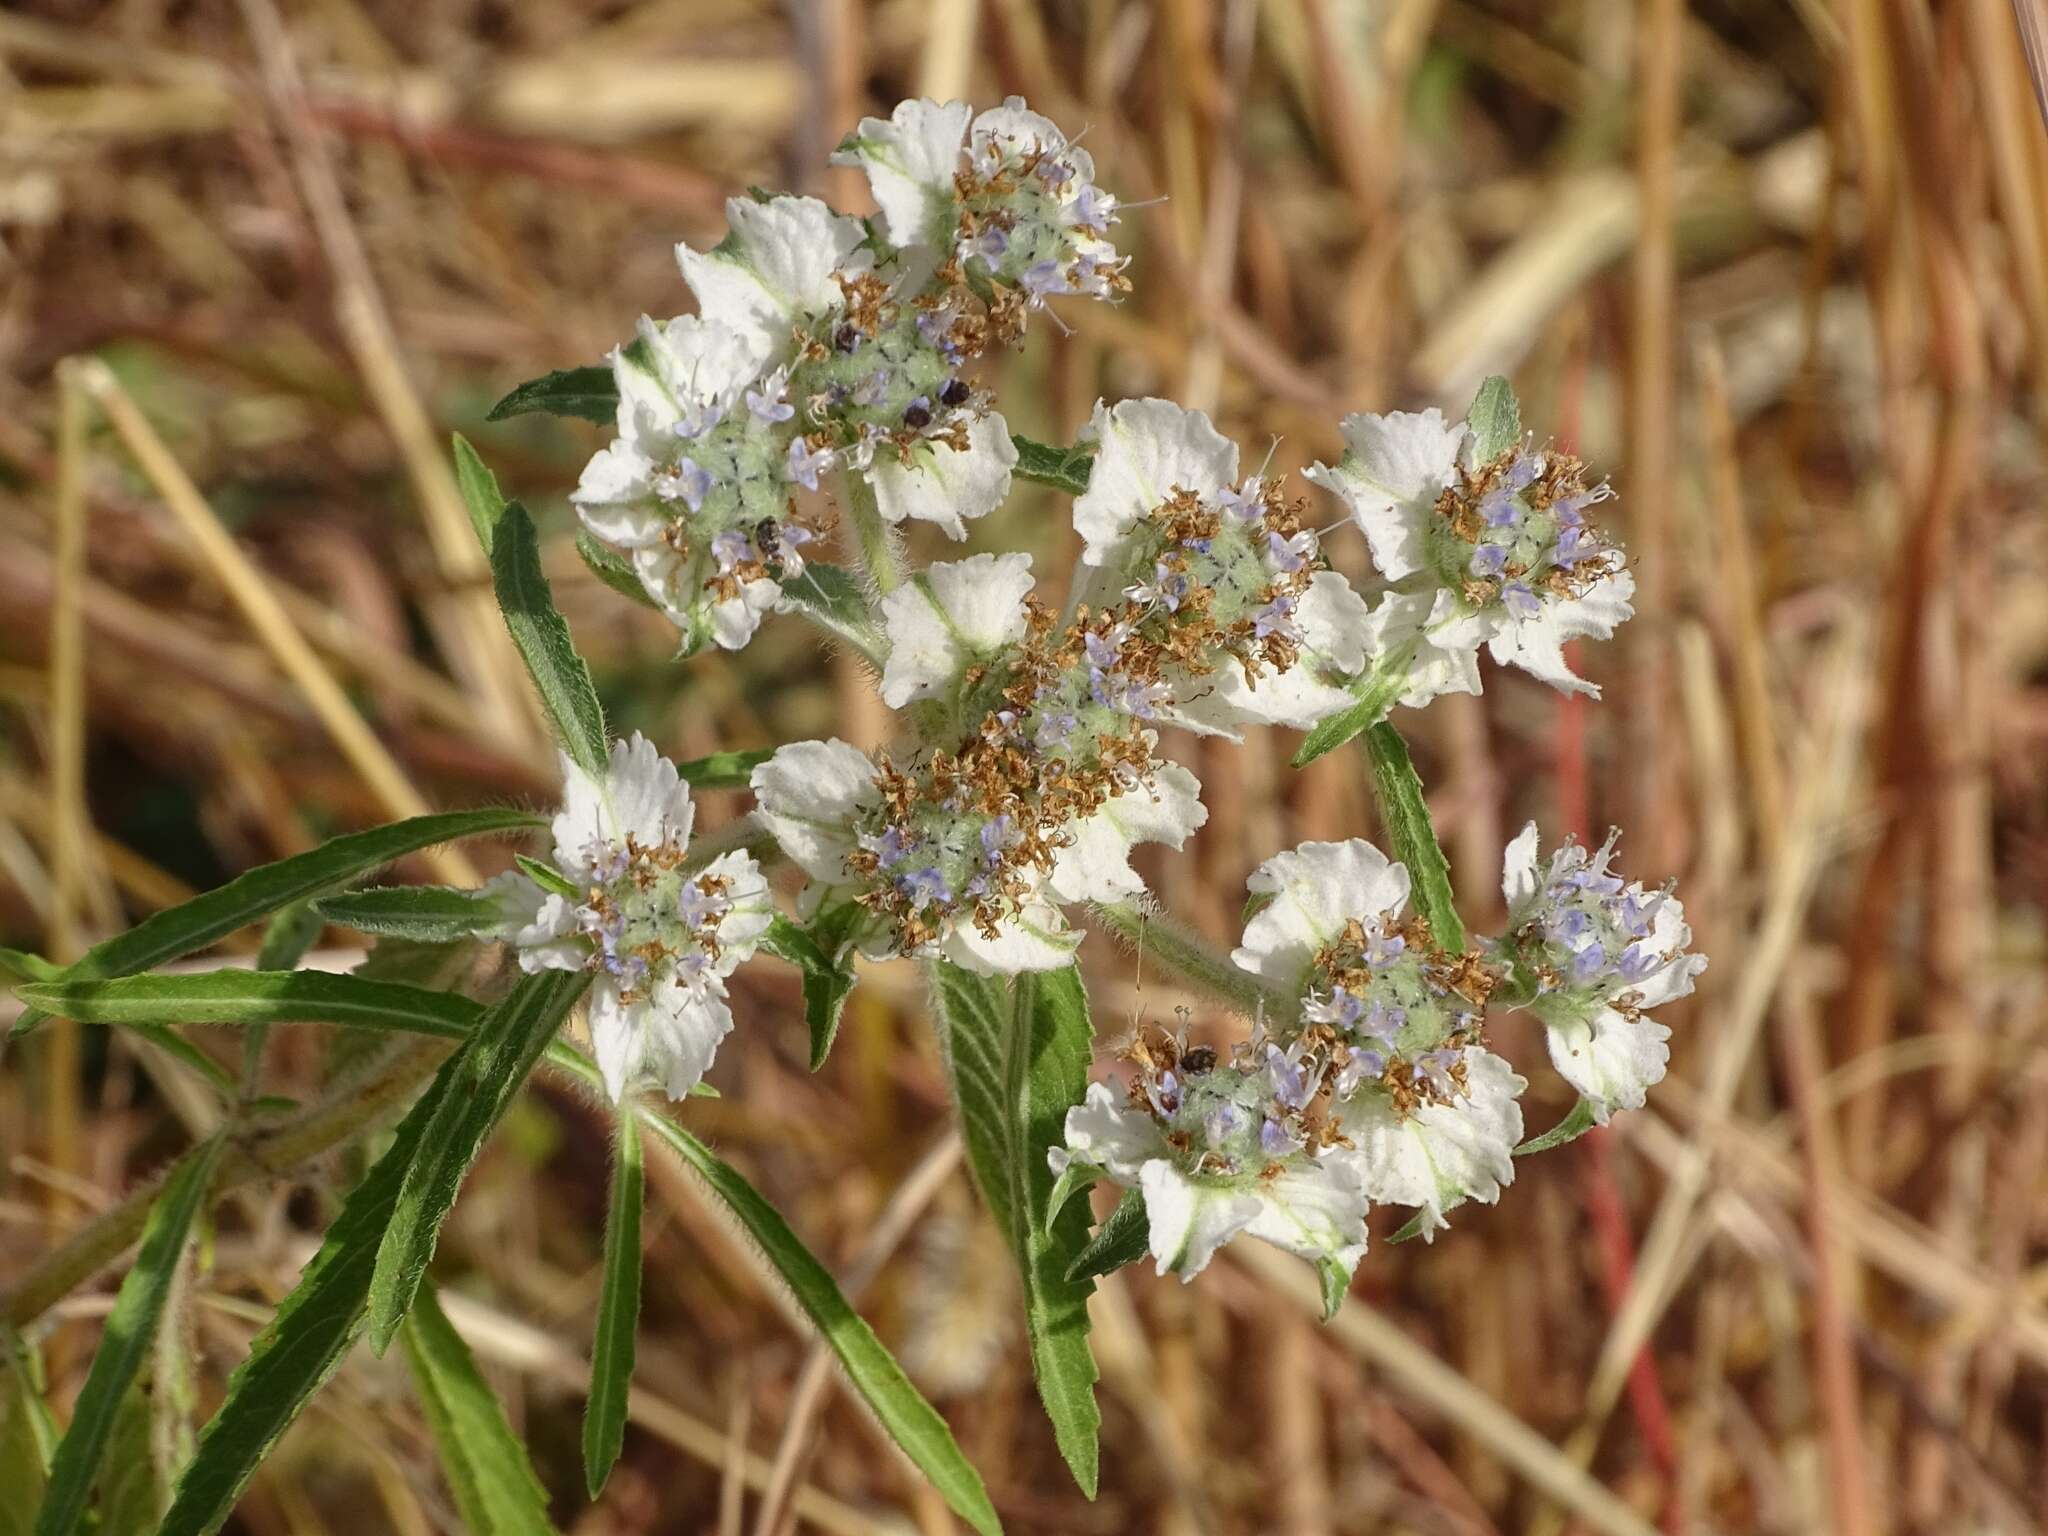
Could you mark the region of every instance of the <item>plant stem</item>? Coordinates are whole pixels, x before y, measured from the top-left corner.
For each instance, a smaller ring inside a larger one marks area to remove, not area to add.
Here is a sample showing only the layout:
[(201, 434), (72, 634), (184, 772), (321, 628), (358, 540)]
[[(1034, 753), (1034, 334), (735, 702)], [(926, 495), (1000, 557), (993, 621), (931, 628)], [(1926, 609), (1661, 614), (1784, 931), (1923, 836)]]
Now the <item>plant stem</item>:
[(1294, 1018), (1299, 1001), (1239, 967), (1186, 925), (1164, 913), (1150, 897), (1130, 902), (1093, 904), (1089, 910), (1100, 924), (1132, 945), (1142, 960), (1156, 959), (1183, 981), (1254, 1020), (1277, 1024)]
[(856, 555), (878, 592), (884, 596), (902, 584), (903, 577), (896, 535), (881, 516), (873, 489), (860, 474), (849, 471), (841, 476), (848, 522), (853, 535)]

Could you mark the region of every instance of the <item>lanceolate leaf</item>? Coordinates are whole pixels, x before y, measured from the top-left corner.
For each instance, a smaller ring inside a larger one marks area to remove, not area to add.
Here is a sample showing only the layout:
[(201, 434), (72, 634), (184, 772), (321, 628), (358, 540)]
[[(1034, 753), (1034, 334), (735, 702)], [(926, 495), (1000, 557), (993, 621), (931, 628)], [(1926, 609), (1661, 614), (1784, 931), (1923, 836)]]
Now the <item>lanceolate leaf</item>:
[(1016, 476), (1078, 495), (1087, 489), (1093, 462), (1093, 450), (1084, 447), (1062, 448), (1012, 434), (1018, 459), (1012, 471)]
[[(455, 839), (507, 831), (522, 831), (541, 824), (533, 814), (504, 807), (432, 814), (337, 838), (317, 849), (248, 872), (214, 890), (148, 918), (140, 924), (91, 948), (62, 974), (72, 981), (131, 975), (199, 950), (290, 904), (331, 891), (406, 854)], [(41, 1015), (32, 1009), (15, 1028), (18, 1034)]]
[(495, 925), (502, 918), (496, 901), (478, 892), (439, 886), (372, 887), (322, 898), (314, 904), (319, 915), (327, 920), (371, 935), (427, 943), (448, 942), (470, 936)]
[(1292, 760), (1292, 766), (1298, 769), (1346, 743), (1383, 721), (1399, 695), (1403, 680), (1398, 674), (1389, 678), (1370, 677), (1356, 690), (1359, 702), (1320, 722), (1307, 734)]
[(444, 1471), (470, 1536), (547, 1536), (553, 1529), (546, 1516), (547, 1499), (497, 1399), (479, 1371), (471, 1351), (447, 1319), (431, 1286), (420, 1291), (403, 1331), (407, 1359)]
[(1068, 1267), (1068, 1278), (1079, 1281), (1111, 1273), (1145, 1256), (1148, 1251), (1149, 1223), (1142, 1195), (1136, 1189), (1125, 1192), (1118, 1205)]
[(786, 602), (809, 619), (875, 661), (885, 648), (876, 630), (861, 581), (848, 571), (833, 565), (808, 562), (801, 572), (781, 583)]
[(577, 551), (587, 567), (598, 580), (615, 592), (649, 608), (659, 608), (659, 604), (649, 595), (630, 561), (585, 531), (578, 531), (575, 542)]
[(56, 1436), (42, 1399), (37, 1362), (12, 1330), (0, 1330), (0, 1345), (4, 1345), (4, 1359), (0, 1359), (0, 1491), (0, 1536), (30, 1536), (43, 1497)]
[(215, 1139), (190, 1152), (165, 1184), (148, 1218), (135, 1264), (124, 1278), (66, 1434), (59, 1443), (35, 1529), (38, 1536), (71, 1536), (78, 1528), (122, 1405), (148, 1353), (192, 1225), (208, 1191), (223, 1143)]
[(778, 917), (763, 941), (763, 948), (800, 967), (807, 1025), (810, 1036), (810, 1067), (814, 1072), (822, 1066), (835, 1039), (846, 999), (856, 982), (856, 974), (838, 961), (848, 924), (861, 913), (859, 908), (848, 906), (822, 915), (810, 926), (802, 927)]
[(1018, 1262), (1025, 1292), (1027, 1329), (1037, 1383), (1058, 1444), (1079, 1486), (1092, 1498), (1096, 1489), (1099, 1416), (1092, 1389), (1098, 1374), (1088, 1345), (1088, 1280), (1067, 1277), (1089, 1240), (1086, 1203), (1070, 1201), (1055, 1219), (1046, 1220), (1054, 1181), (1046, 1152), (1062, 1140), (1064, 1116), (1086, 1094), (1092, 1032), (1077, 970), (1019, 975), (1006, 987), (1000, 979), (981, 978), (942, 962), (933, 967), (936, 1011), (969, 1156), (981, 1189)]
[(458, 994), (317, 971), (220, 971), (193, 974), (136, 976), (99, 981), (48, 983), (22, 989), (24, 998), (61, 1015), (85, 1022), (115, 1025), (209, 1023), (244, 1026), (285, 1022), (319, 1022), (463, 1038), (483, 1010), (480, 1005)]
[(629, 1101), (619, 1111), (609, 1210), (604, 1241), (604, 1269), (592, 1358), (592, 1376), (584, 1423), (583, 1442), (587, 1490), (593, 1500), (600, 1494), (621, 1452), (634, 1367), (642, 1272), (641, 1230), (644, 1194), (644, 1176), (639, 1112)]
[(1382, 723), (1367, 734), (1366, 743), (1376, 795), (1395, 859), (1408, 867), (1416, 907), (1427, 921), (1436, 944), (1451, 953), (1461, 952), (1467, 947), (1465, 931), (1453, 899), (1448, 864), (1435, 835), (1422, 787), (1403, 739), (1391, 724)]
[(1492, 459), (1516, 444), (1522, 435), (1519, 405), (1507, 380), (1499, 376), (1490, 376), (1482, 382), (1468, 414), (1468, 422), (1473, 435), (1475, 455), (1481, 464)]
[(604, 364), (556, 371), (517, 386), (491, 408), (485, 419), (494, 422), (533, 412), (578, 418), (601, 424), (611, 424), (616, 420), (617, 390), (612, 368)]
[(559, 741), (571, 759), (601, 781), (608, 764), (608, 740), (602, 710), (587, 666), (575, 649), (566, 623), (556, 609), (540, 561), (538, 541), (531, 519), (517, 502), (507, 504), (499, 519), (491, 556), (496, 594), (507, 626), (526, 663)]
[[(848, 1378), (892, 1438), (946, 1500), (953, 1512), (983, 1536), (996, 1536), (1002, 1527), (978, 1474), (960, 1450), (944, 1420), (918, 1392), (897, 1363), (847, 1301), (830, 1274), (793, 1233), (783, 1218), (747, 1181), (696, 1138), (666, 1117), (649, 1115), (644, 1128), (678, 1153), (720, 1198), (761, 1249), (837, 1357)], [(593, 1066), (588, 1081), (598, 1082)]]
[(1549, 1150), (1572, 1141), (1594, 1128), (1598, 1122), (1595, 1101), (1581, 1097), (1566, 1117), (1548, 1131), (1527, 1140), (1513, 1150), (1516, 1157), (1531, 1155)]
[(458, 433), (453, 435), (452, 446), (457, 482), (479, 540), (487, 556), (493, 548), (496, 526), (504, 507), (505, 502), (494, 475), (466, 439)]
[(319, 1388), (330, 1378), (363, 1330), (369, 1286), (382, 1237), (426, 1128), (449, 1088), (453, 1057), (397, 1127), (391, 1145), (347, 1199), (319, 1249), (229, 1381), (225, 1400), (201, 1435), (197, 1454), (180, 1478), (171, 1508), (156, 1536), (210, 1536), (225, 1522), (261, 1461)]
[(389, 1224), (383, 1232), (370, 1291), (372, 1344), (380, 1353), (389, 1345), (419, 1289), (447, 1214), (473, 1161), (589, 980), (584, 972), (550, 971), (521, 979), (507, 996), (487, 1010), (446, 1065), (449, 1086), (423, 1136), (420, 1153), (408, 1171)]

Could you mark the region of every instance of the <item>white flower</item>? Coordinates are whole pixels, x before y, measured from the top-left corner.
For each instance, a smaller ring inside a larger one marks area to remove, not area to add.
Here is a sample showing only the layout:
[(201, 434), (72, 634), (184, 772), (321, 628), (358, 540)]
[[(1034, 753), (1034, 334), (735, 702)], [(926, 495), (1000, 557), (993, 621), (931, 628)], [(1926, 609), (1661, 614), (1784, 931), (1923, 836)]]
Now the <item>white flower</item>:
[(1117, 902), (1144, 892), (1144, 881), (1128, 863), (1132, 849), (1141, 842), (1161, 843), (1179, 851), (1188, 836), (1206, 823), (1208, 813), (1200, 799), (1200, 785), (1193, 774), (1175, 762), (1158, 763), (1149, 781), (1136, 784), (1110, 799), (1096, 814), (1071, 824), (1071, 841), (1058, 850), (1050, 879), (1051, 890), (1063, 901)]
[(966, 103), (911, 99), (899, 103), (888, 120), (866, 117), (831, 157), (831, 164), (858, 166), (866, 173), (889, 239), (899, 247), (926, 245), (941, 247), (951, 241), (954, 216), (954, 182), (973, 108)]
[(1474, 1044), (1450, 1052), (1451, 1061), (1434, 1065), (1447, 1075), (1455, 1074), (1453, 1090), (1403, 1105), (1385, 1087), (1364, 1086), (1340, 1105), (1337, 1128), (1352, 1145), (1345, 1157), (1355, 1165), (1366, 1196), (1374, 1202), (1419, 1207), (1424, 1237), (1446, 1225), (1443, 1212), (1469, 1198), (1491, 1204), (1513, 1179), (1513, 1149), (1522, 1139), (1522, 1117), (1517, 1097), (1527, 1084), (1503, 1059)]
[(1180, 489), (1206, 500), (1216, 498), (1237, 479), (1237, 446), (1218, 432), (1205, 414), (1159, 399), (1133, 399), (1110, 406), (1099, 401), (1082, 438), (1099, 444), (1086, 491), (1073, 502), (1074, 523), (1084, 542), (1083, 565), (1100, 566), (1117, 558), (1128, 535)]
[(1648, 1017), (1646, 1010), (1690, 994), (1707, 957), (1685, 953), (1692, 937), (1680, 901), (1668, 891), (1646, 892), (1639, 883), (1625, 883), (1609, 870), (1615, 839), (1612, 835), (1595, 854), (1572, 841), (1554, 851), (1546, 869), (1539, 865), (1537, 829), (1533, 821), (1506, 847), (1502, 890), (1508, 905), (1508, 937), (1499, 945), (1518, 982), (1534, 993), (1528, 1007), (1545, 1023), (1553, 1065), (1587, 1100), (1597, 1121), (1604, 1124), (1614, 1109), (1640, 1108), (1648, 1089), (1666, 1074), (1669, 1029)]
[(1408, 598), (1428, 603), (1396, 608), (1385, 615), (1389, 640), (1414, 639), (1418, 649), (1416, 673), (1401, 702), (1422, 701), (1440, 691), (1464, 691), (1471, 672), (1451, 654), (1484, 643), (1497, 663), (1519, 667), (1564, 692), (1599, 693), (1567, 668), (1561, 647), (1576, 637), (1608, 638), (1632, 613), (1633, 580), (1616, 548), (1586, 522), (1585, 511), (1606, 496), (1605, 488), (1586, 488), (1576, 459), (1514, 445), (1486, 463), (1476, 462), (1475, 441), (1464, 423), (1451, 424), (1434, 408), (1419, 413), (1355, 414), (1341, 424), (1348, 452), (1337, 466), (1314, 465), (1306, 475), (1344, 500), (1367, 538), (1376, 568)]
[(755, 948), (775, 917), (765, 881), (751, 856), (733, 851), (692, 872), (685, 863), (694, 814), (688, 789), (672, 764), (639, 734), (612, 745), (608, 773), (599, 781), (564, 756), (564, 806), (553, 822), (556, 867), (575, 896), (505, 882), (496, 888), (512, 913), (505, 931), (524, 970), (587, 970), (595, 975), (587, 1005), (593, 1046), (607, 1090), (615, 1101), (644, 1079), (680, 1099), (701, 1079), (732, 1022), (724, 980)]
[(834, 275), (864, 272), (871, 263), (859, 248), (866, 236), (859, 220), (838, 214), (818, 199), (783, 195), (760, 201), (745, 196), (727, 200), (728, 237), (710, 252), (699, 252), (682, 243), (675, 248), (678, 263), (704, 314), (748, 334), (758, 359), (779, 359), (788, 351), (794, 326), (838, 308), (844, 300)]
[(1337, 842), (1307, 842), (1266, 859), (1248, 879), (1247, 887), (1254, 897), (1271, 897), (1246, 923), (1241, 944), (1231, 958), (1241, 968), (1293, 991), (1307, 986), (1318, 955), (1341, 938), (1352, 921), (1396, 922), (1410, 895), (1409, 872), (1362, 838)]
[(1159, 1274), (1176, 1273), (1186, 1283), (1204, 1269), (1218, 1248), (1242, 1232), (1311, 1261), (1323, 1275), (1326, 1305), (1334, 1308), (1366, 1248), (1366, 1202), (1354, 1164), (1342, 1155), (1316, 1156), (1305, 1151), (1283, 1115), (1275, 1119), (1258, 1076), (1229, 1066), (1181, 1081), (1170, 1073), (1148, 1086), (1153, 1111), (1121, 1101), (1106, 1083), (1092, 1083), (1083, 1102), (1067, 1112), (1063, 1147), (1052, 1148), (1048, 1157), (1056, 1174), (1075, 1164), (1095, 1167), (1121, 1187), (1141, 1191), (1148, 1220), (1148, 1246)]
[(920, 441), (907, 464), (889, 449), (878, 453), (866, 472), (881, 516), (891, 524), (912, 520), (931, 522), (957, 540), (966, 538), (964, 519), (978, 518), (995, 509), (1008, 495), (1018, 454), (1003, 416), (992, 412), (967, 420), (967, 445), (963, 450), (937, 440)]
[(1177, 713), (1179, 721), (1215, 734), (1234, 735), (1241, 724), (1268, 724), (1304, 730), (1354, 705), (1357, 696), (1341, 681), (1357, 675), (1366, 665), (1375, 632), (1372, 611), (1340, 573), (1315, 571), (1290, 608), (1297, 654), (1291, 665), (1251, 676), (1237, 657), (1225, 657), (1212, 675), (1183, 690)]
[(1395, 590), (1386, 592), (1371, 610), (1368, 626), (1366, 669), (1376, 677), (1384, 673), (1394, 678), (1392, 703), (1416, 709), (1447, 693), (1479, 694), (1482, 690), (1476, 655), (1483, 636), (1482, 621), (1463, 611), (1455, 594), (1441, 588), (1410, 592)]
[(850, 886), (857, 879), (845, 860), (858, 848), (854, 823), (863, 813), (881, 804), (875, 785), (875, 765), (861, 749), (837, 738), (827, 741), (805, 741), (785, 745), (752, 771), (750, 785), (758, 803), (758, 814), (785, 853), (812, 879), (828, 887)]
[(890, 650), (881, 681), (881, 697), (893, 708), (946, 693), (969, 665), (986, 661), (998, 650), (1023, 638), (1029, 625), (1025, 599), (1033, 586), (1030, 555), (1014, 553), (1005, 555), (981, 554), (960, 562), (936, 563), (887, 595), (881, 603)]

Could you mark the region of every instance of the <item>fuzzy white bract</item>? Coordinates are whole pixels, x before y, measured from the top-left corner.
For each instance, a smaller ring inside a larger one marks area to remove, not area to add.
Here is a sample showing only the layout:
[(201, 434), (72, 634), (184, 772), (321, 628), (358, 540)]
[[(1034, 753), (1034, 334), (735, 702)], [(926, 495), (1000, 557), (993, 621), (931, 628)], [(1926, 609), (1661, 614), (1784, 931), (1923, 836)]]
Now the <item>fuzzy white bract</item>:
[(1528, 1008), (1546, 1024), (1550, 1053), (1557, 1070), (1584, 1095), (1596, 1119), (1604, 1124), (1614, 1109), (1637, 1109), (1667, 1068), (1669, 1028), (1648, 1017), (1648, 1010), (1692, 993), (1694, 977), (1706, 968), (1706, 957), (1685, 953), (1692, 939), (1681, 904), (1669, 889), (1647, 893), (1638, 882), (1625, 883), (1609, 868), (1618, 833), (1593, 852), (1570, 840), (1552, 852), (1547, 866), (1539, 862), (1537, 827), (1532, 822), (1509, 844), (1503, 859), (1503, 894), (1509, 909), (1508, 932), (1497, 948), (1515, 986), (1530, 998)]
[(694, 815), (688, 787), (648, 741), (637, 734), (612, 746), (607, 774), (598, 780), (564, 756), (564, 803), (553, 822), (555, 867), (567, 889), (547, 890), (524, 874), (505, 877), (494, 888), (510, 914), (498, 934), (512, 945), (523, 970), (586, 970), (594, 975), (587, 1011), (593, 1047), (607, 1091), (615, 1101), (644, 1080), (681, 1099), (702, 1079), (732, 1022), (724, 980), (753, 952), (775, 917), (766, 882), (751, 855), (731, 851), (695, 868), (686, 856)]
[(1580, 462), (1565, 453), (1514, 444), (1481, 463), (1471, 430), (1433, 408), (1419, 413), (1355, 414), (1341, 424), (1347, 451), (1337, 466), (1313, 465), (1307, 477), (1340, 496), (1367, 537), (1376, 568), (1397, 592), (1427, 601), (1399, 617), (1422, 655), (1424, 676), (1463, 679), (1448, 657), (1486, 645), (1497, 664), (1518, 666), (1564, 692), (1599, 692), (1567, 667), (1562, 646), (1577, 637), (1606, 638), (1632, 614), (1633, 580), (1617, 547), (1603, 538), (1586, 516), (1607, 488), (1586, 486)]

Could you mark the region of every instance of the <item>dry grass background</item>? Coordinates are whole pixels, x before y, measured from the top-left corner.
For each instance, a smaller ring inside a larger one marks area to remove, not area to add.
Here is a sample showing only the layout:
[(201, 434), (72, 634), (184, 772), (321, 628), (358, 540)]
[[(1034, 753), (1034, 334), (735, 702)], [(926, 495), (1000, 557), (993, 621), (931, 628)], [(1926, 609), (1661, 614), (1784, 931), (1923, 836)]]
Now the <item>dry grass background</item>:
[[(232, 872), (418, 806), (547, 798), (552, 776), (443, 463), (446, 430), (467, 431), (552, 535), (549, 566), (620, 728), (645, 728), (677, 756), (881, 726), (861, 679), (783, 622), (739, 656), (670, 664), (668, 629), (583, 575), (562, 496), (600, 435), (571, 423), (480, 423), (498, 392), (684, 306), (668, 245), (718, 237), (723, 194), (760, 182), (866, 202), (822, 157), (856, 118), (906, 95), (1025, 96), (1085, 139), (1125, 200), (1165, 197), (1122, 226), (1137, 292), (1000, 363), (1001, 402), (1020, 431), (1064, 439), (1098, 395), (1173, 394), (1289, 468), (1332, 451), (1343, 411), (1464, 400), (1486, 372), (1511, 373), (1528, 417), (1612, 473), (1643, 596), (1620, 640), (1584, 656), (1608, 702), (1576, 706), (1512, 676), (1407, 720), (1471, 919), (1488, 922), (1506, 832), (1627, 826), (1626, 868), (1677, 876), (1713, 969), (1677, 1027), (1673, 1077), (1615, 1131), (1529, 1162), (1500, 1208), (1466, 1210), (1436, 1245), (1377, 1246), (1337, 1324), (1311, 1323), (1304, 1271), (1237, 1251), (1190, 1289), (1127, 1270), (1099, 1294), (1105, 1487), (1092, 1507), (1072, 1491), (1035, 1407), (1000, 1246), (962, 1177), (912, 979), (872, 970), (826, 1070), (807, 1075), (790, 979), (763, 965), (738, 978), (740, 1026), (691, 1120), (764, 1184), (947, 1413), (1013, 1530), (1059, 1532), (2026, 1532), (2048, 1529), (2048, 584), (2042, 389), (2048, 378), (2048, 144), (2005, 0), (1384, 0), (798, 0), (290, 0), (13, 0), (0, 21), (0, 939), (59, 954)], [(655, 1170), (636, 1428), (605, 1500), (584, 1508), (575, 1446), (604, 1205), (605, 1128), (593, 1107), (540, 1087), (507, 1123), (452, 1222), (442, 1268), (571, 1532), (948, 1529), (947, 1518), (809, 1355), (789, 1312), (677, 1170)], [(0, 1081), (0, 1280), (9, 1286), (217, 1112), (126, 1040), (68, 1030), (10, 1058)], [(260, 1536), (453, 1529), (401, 1370), (359, 1353), (258, 1479), (233, 1528)], [(1279, 736), (1194, 751), (1213, 815), (1190, 855), (1154, 867), (1166, 903), (1224, 937), (1253, 862), (1298, 838), (1372, 832), (1361, 761), (1346, 751), (1294, 775)], [(232, 1197), (187, 1315), (208, 1396), (309, 1252), (346, 1159)], [(1089, 964), (1104, 1030), (1184, 1000), (1105, 945)], [(1028, 488), (972, 542), (1071, 558), (1062, 502)], [(51, 1314), (56, 1397), (75, 1392), (111, 1290), (102, 1280)], [(309, 1033), (275, 1041), (269, 1087), (311, 1093), (322, 1055)], [(1533, 1125), (1567, 1107), (1539, 1081)]]

